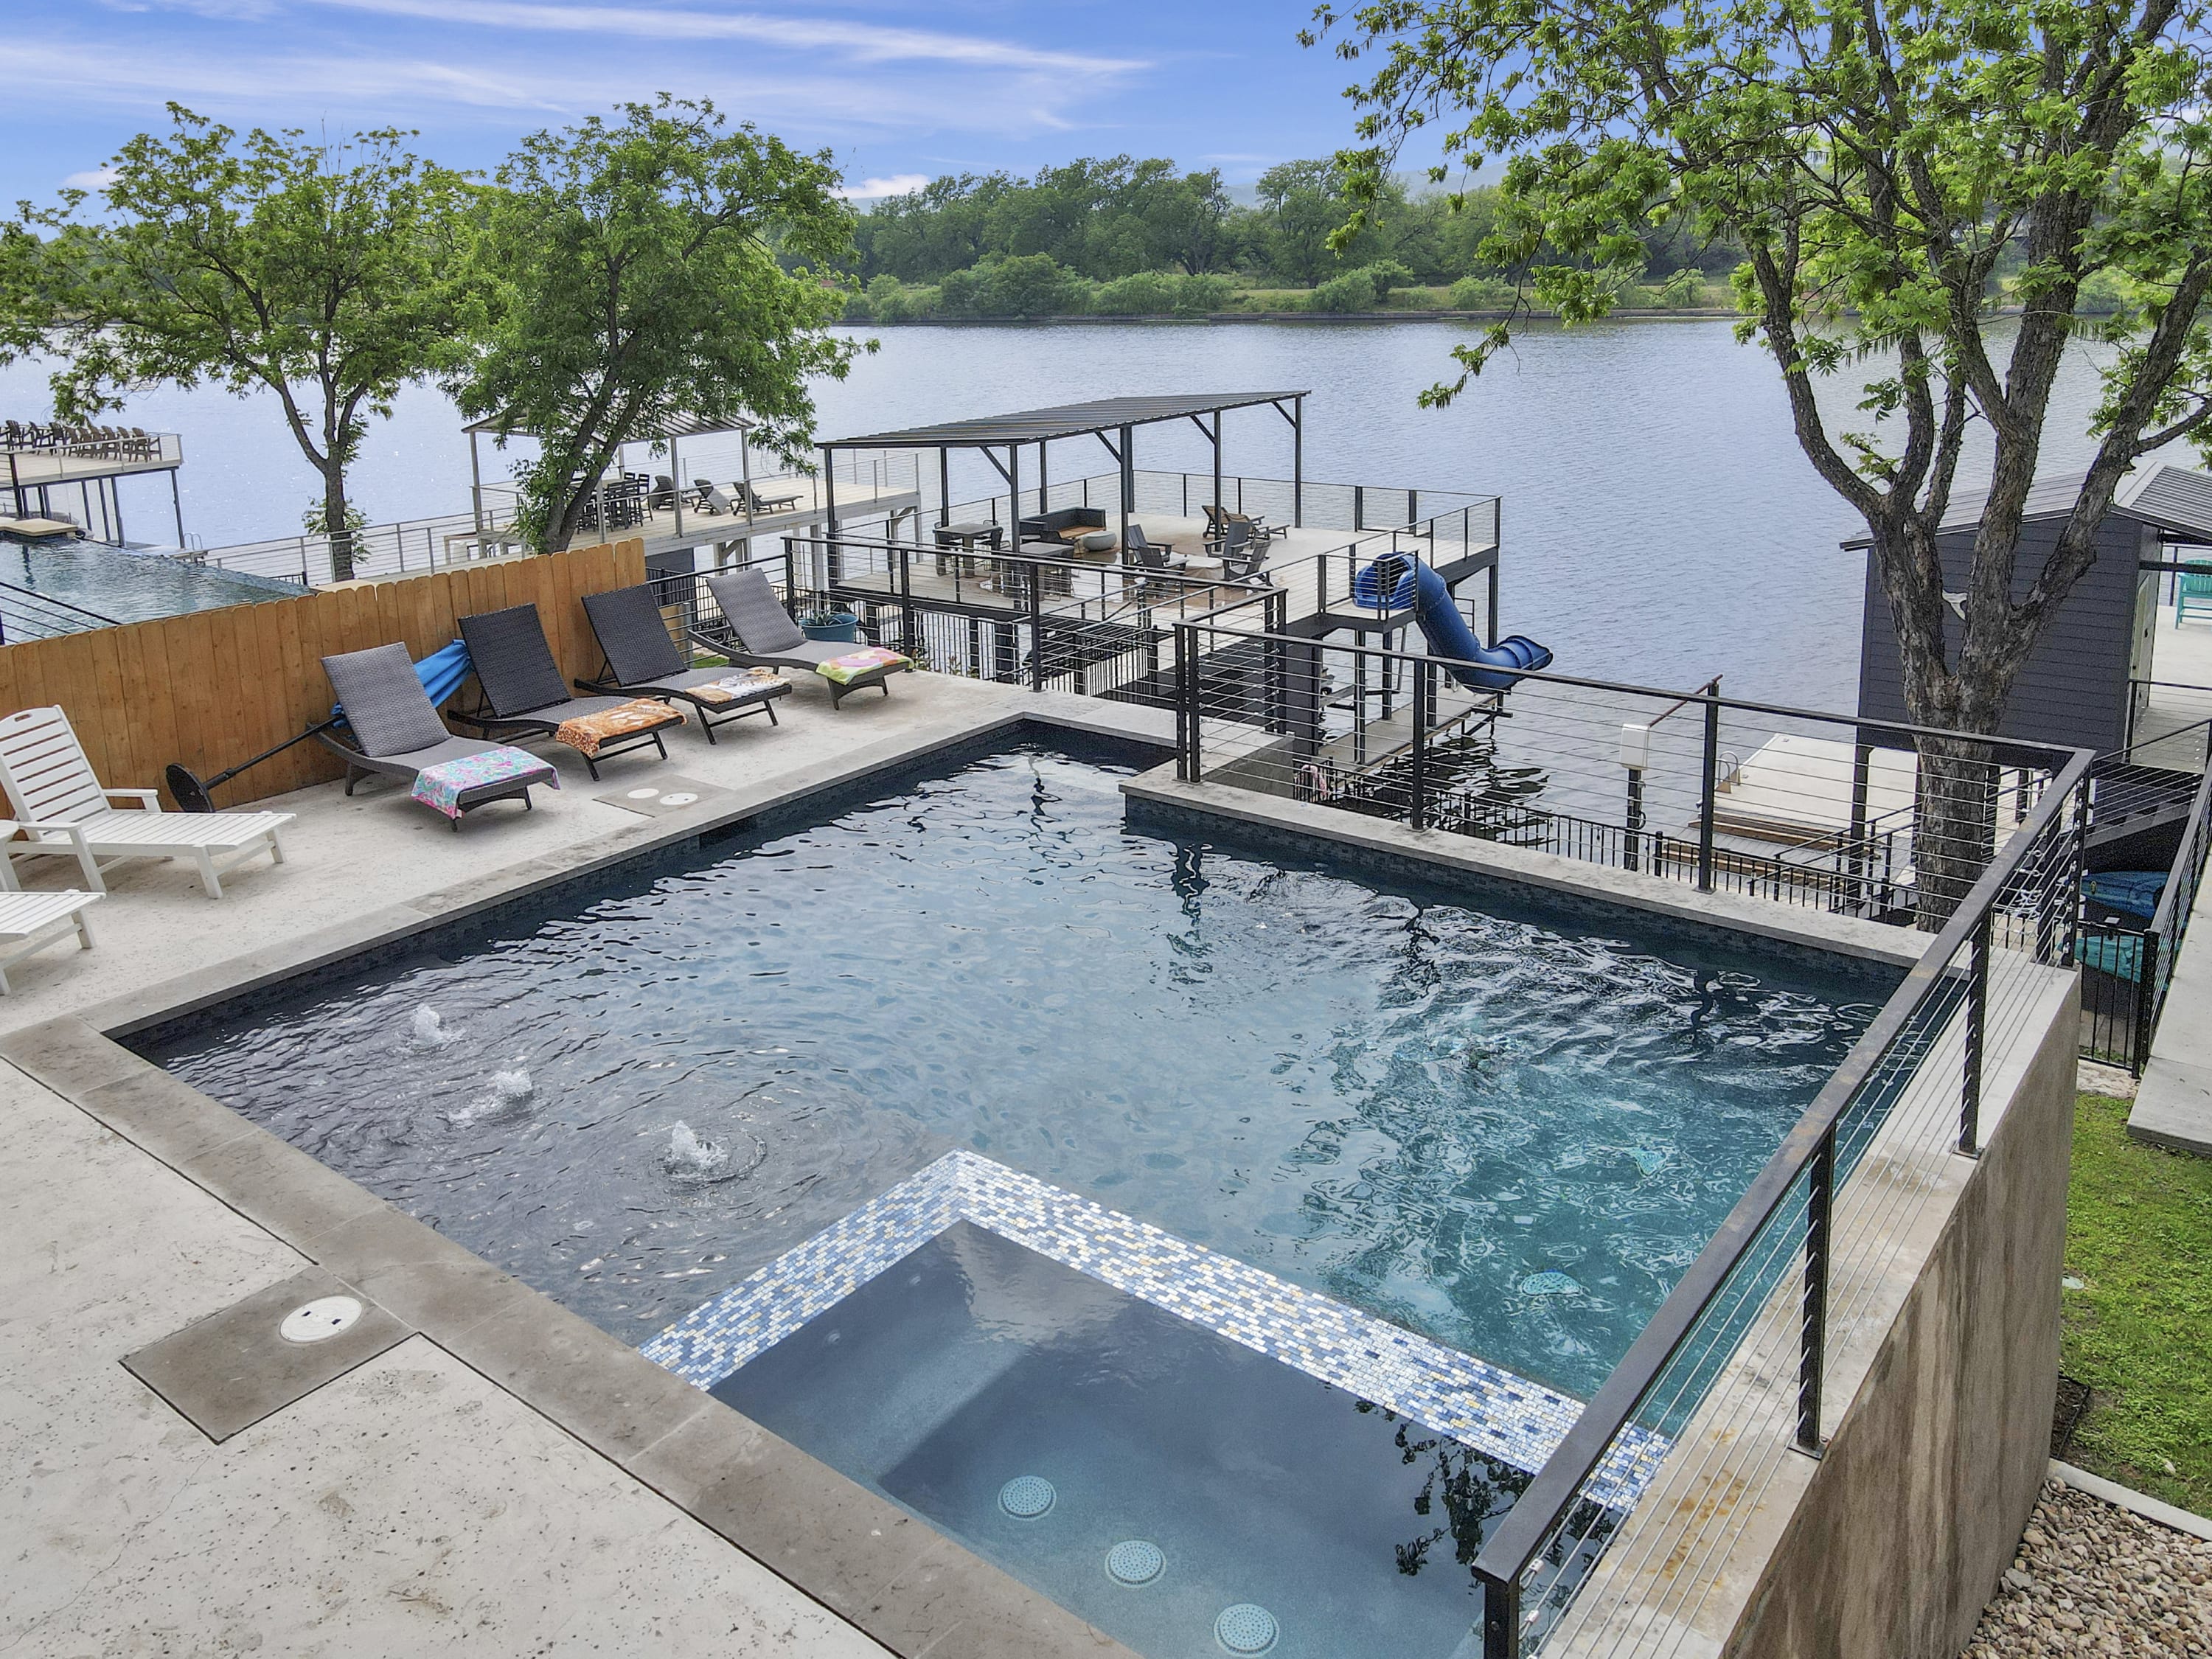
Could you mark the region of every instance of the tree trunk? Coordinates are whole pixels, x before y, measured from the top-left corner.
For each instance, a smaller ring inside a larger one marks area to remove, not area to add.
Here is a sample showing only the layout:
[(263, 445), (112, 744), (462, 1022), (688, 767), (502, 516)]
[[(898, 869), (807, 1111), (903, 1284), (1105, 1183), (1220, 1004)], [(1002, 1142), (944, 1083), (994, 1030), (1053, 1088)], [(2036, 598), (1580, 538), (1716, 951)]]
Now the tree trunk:
[(1943, 572), (1929, 527), (1909, 518), (1899, 523), (1874, 526), (1876, 567), (1890, 605), (1907, 720), (1960, 735), (1954, 738), (1918, 737), (1913, 839), (1916, 921), (1923, 931), (1938, 932), (1961, 905), (1994, 856), (1996, 844), (1996, 806), (2002, 769), (1993, 745), (1972, 740), (1974, 736), (1994, 736), (2025, 653), (1972, 649), (1972, 635), (1948, 648), (1951, 614), (1943, 595)]
[(331, 554), (332, 580), (344, 581), (352, 580), (355, 574), (353, 533), (349, 523), (349, 505), (346, 495), (343, 467), (334, 465), (324, 467), (323, 524)]
[(1964, 902), (1995, 855), (2002, 769), (1990, 746), (1964, 738), (1919, 738), (1913, 854), (1916, 879), (1916, 921), (1924, 931), (1938, 932)]

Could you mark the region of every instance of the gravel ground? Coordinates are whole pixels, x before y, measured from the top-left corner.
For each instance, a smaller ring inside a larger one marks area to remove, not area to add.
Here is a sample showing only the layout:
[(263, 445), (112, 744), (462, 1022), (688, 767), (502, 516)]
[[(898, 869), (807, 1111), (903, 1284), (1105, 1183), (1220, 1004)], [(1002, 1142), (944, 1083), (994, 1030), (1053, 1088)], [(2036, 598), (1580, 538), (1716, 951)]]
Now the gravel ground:
[(2187, 1656), (2191, 1659), (2212, 1657), (2212, 1544), (2167, 1528), (2069, 1488), (2055, 1478), (2046, 1483), (2013, 1567), (1984, 1614), (1963, 1659), (2045, 1659), (2045, 1656)]

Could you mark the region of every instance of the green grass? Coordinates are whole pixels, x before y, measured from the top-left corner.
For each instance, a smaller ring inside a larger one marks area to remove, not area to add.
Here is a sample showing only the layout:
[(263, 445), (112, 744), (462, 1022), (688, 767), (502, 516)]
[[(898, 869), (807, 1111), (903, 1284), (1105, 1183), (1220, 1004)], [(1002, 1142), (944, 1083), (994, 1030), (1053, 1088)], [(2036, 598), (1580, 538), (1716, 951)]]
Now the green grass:
[(2080, 1466), (2201, 1514), (2212, 1514), (2212, 1161), (2156, 1150), (2126, 1137), (2127, 1103), (2085, 1093), (2077, 1101), (2069, 1203), (2066, 1273), (2084, 1286), (2064, 1291), (2063, 1370), (2094, 1391), (2069, 1457)]

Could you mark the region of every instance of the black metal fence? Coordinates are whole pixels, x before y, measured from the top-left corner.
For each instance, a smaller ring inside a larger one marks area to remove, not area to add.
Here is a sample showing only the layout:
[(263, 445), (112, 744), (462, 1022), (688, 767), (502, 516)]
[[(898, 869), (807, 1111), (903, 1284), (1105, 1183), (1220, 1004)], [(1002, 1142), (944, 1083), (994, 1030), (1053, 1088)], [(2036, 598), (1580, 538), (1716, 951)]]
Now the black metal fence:
[[(943, 549), (842, 536), (781, 538), (781, 558), (757, 564), (787, 608), (803, 623), (852, 627), (859, 641), (902, 651), (930, 672), (1168, 708), (1173, 699), (1168, 663), (1176, 624), (1192, 617), (1236, 615), (1248, 608), (1267, 626), (1280, 625), (1285, 594), (1267, 585), (1023, 551)], [(702, 571), (654, 578), (654, 591), (676, 635), (695, 652), (709, 653), (726, 629)]]
[(1729, 698), (1714, 684), (1688, 695), (1548, 673), (1521, 675), (1376, 647), (1272, 635), (1256, 612), (1179, 624), (1175, 650), (1182, 775), (1480, 837), (1764, 899), (1878, 921), (1910, 921), (1929, 903), (1954, 904), (2002, 837), (2021, 824), (2052, 774), (2052, 749), (1984, 743), (1936, 769), (1917, 756), (1915, 730)]

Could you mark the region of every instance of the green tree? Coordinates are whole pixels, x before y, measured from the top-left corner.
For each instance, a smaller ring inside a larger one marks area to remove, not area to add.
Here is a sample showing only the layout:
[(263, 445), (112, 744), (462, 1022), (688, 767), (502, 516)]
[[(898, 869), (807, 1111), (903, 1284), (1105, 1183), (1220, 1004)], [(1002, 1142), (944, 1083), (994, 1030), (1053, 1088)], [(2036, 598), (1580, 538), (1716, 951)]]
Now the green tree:
[(1268, 263), (1278, 275), (1297, 283), (1310, 287), (1338, 269), (1339, 262), (1330, 243), (1331, 234), (1345, 225), (1347, 204), (1340, 194), (1339, 170), (1332, 161), (1307, 160), (1279, 163), (1263, 173), (1257, 183), (1257, 194), (1268, 230)]
[(0, 362), (37, 353), (63, 361), (52, 380), (58, 416), (74, 420), (119, 406), (128, 391), (155, 383), (216, 383), (241, 396), (264, 390), (276, 397), (295, 443), (324, 483), (309, 521), (331, 527), (334, 577), (351, 576), (351, 528), (362, 521), (347, 498), (347, 475), (371, 417), (386, 416), (399, 387), (455, 362), (472, 291), (465, 252), (471, 187), (459, 175), (422, 161), (403, 148), (410, 133), (380, 129), (336, 147), (295, 131), (236, 133), (171, 103), (169, 133), (134, 137), (109, 163), (113, 178), (97, 192), (103, 217), (81, 218), (88, 192), (72, 189), (50, 210), (24, 204), (0, 236)]
[(836, 192), (841, 178), (826, 151), (805, 155), (746, 124), (728, 126), (713, 105), (660, 96), (653, 104), (624, 104), (616, 123), (593, 116), (568, 129), (535, 133), (501, 167), (481, 240), (481, 261), (495, 285), (488, 340), (453, 389), (465, 413), (493, 419), (501, 438), (524, 432), (539, 439), (541, 455), (516, 467), (523, 532), (532, 545), (550, 551), (568, 545), (617, 450), (686, 413), (713, 422), (750, 421), (752, 442), (804, 466), (815, 413), (807, 379), (845, 374), (855, 346), (826, 332), (841, 315), (851, 283), (824, 273), (852, 252), (853, 214)]
[[(2117, 0), (2086, 6), (2027, 0), (1696, 0), (1661, 9), (1635, 0), (1377, 0), (1342, 13), (1324, 4), (1308, 42), (1340, 28), (1342, 55), (1379, 58), (1356, 88), (1360, 145), (1343, 157), (1355, 202), (1375, 199), (1404, 140), (1437, 124), (1448, 161), (1507, 157), (1489, 255), (1504, 265), (1532, 259), (1534, 292), (1571, 322), (1604, 313), (1624, 267), (1640, 272), (1650, 230), (1684, 216), (1704, 240), (1741, 246), (1734, 279), (1746, 337), (1763, 342), (1784, 379), (1796, 440), (1818, 472), (1865, 520), (1902, 659), (1907, 708), (1918, 723), (1995, 733), (2018, 674), (2094, 555), (2094, 532), (2136, 458), (2168, 441), (2212, 436), (2212, 346), (2203, 307), (2212, 276), (2212, 127), (2203, 0)], [(2090, 462), (2056, 543), (2024, 562), (2019, 533), (2067, 343), (2087, 336), (2111, 347)], [(1989, 835), (1975, 744), (1923, 742), (1923, 782), (1939, 817), (1917, 850), (1935, 915), (1943, 911)], [(1936, 542), (1973, 427), (1986, 427), (1994, 458), (1956, 636)], [(1824, 379), (1865, 364), (1853, 429), (1840, 429), (1817, 395)], [(1510, 339), (1510, 318), (1457, 351), (1461, 378), (1428, 395), (1443, 400)], [(2108, 276), (2121, 279), (2133, 302), (2092, 320), (2083, 301)]]

